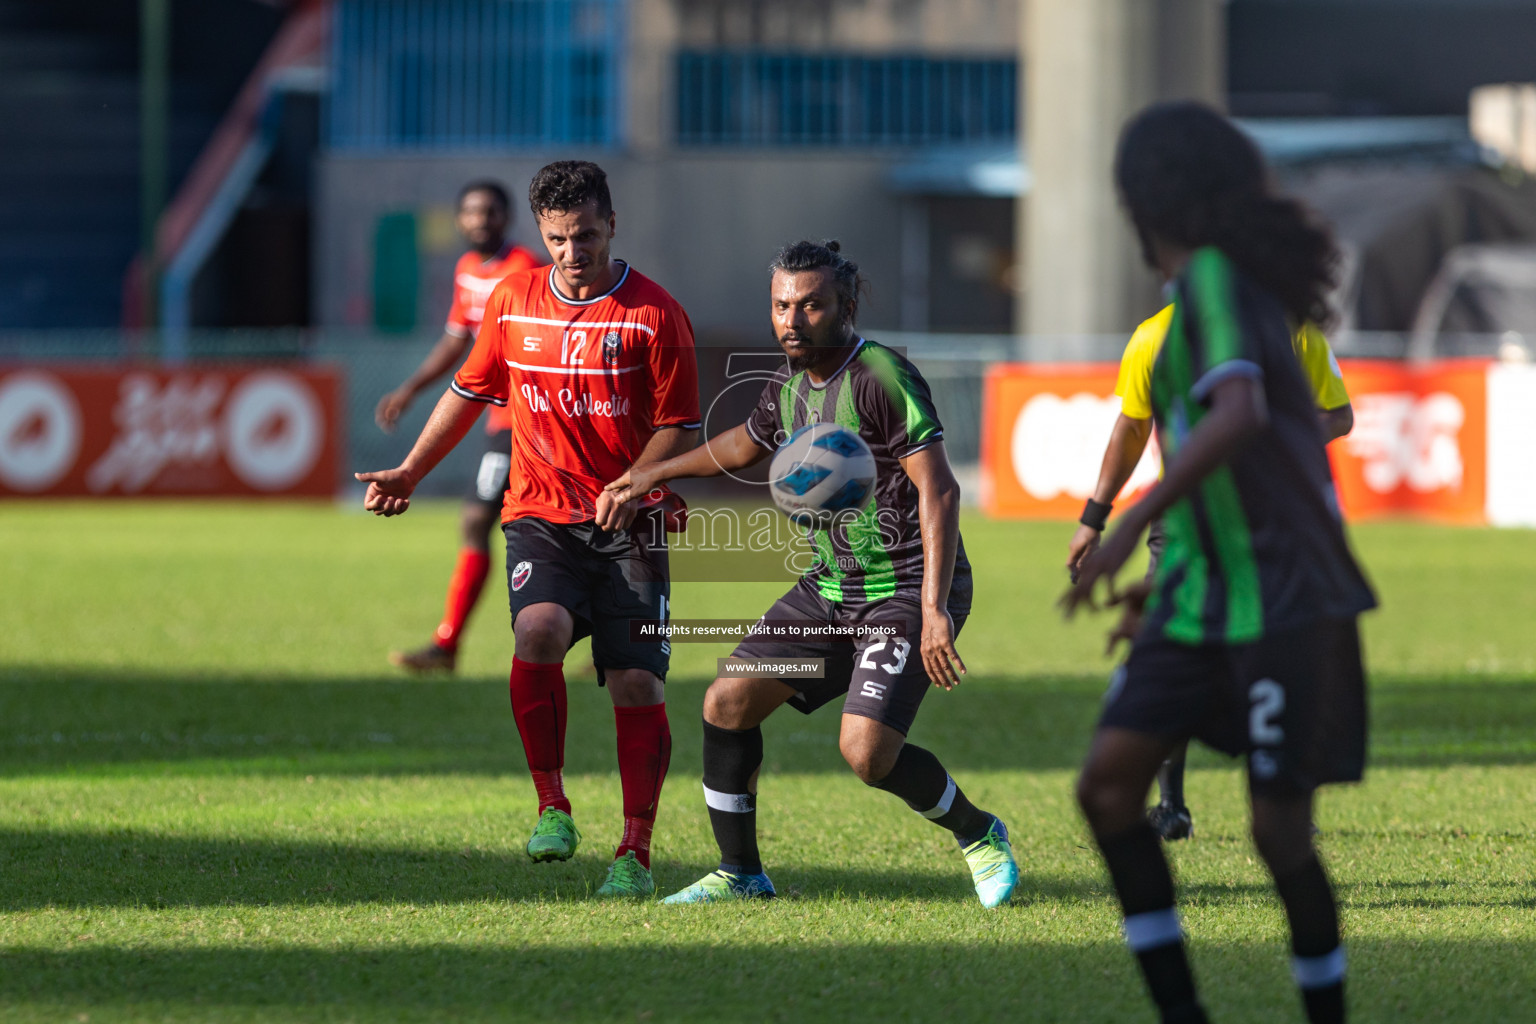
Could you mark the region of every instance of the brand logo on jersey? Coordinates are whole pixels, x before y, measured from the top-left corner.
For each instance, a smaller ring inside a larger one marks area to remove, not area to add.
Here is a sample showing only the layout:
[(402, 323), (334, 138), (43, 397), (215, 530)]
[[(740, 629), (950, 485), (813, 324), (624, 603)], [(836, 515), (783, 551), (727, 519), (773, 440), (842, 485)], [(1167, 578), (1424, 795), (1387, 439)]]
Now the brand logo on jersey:
[(621, 354), (622, 346), (622, 340), (620, 334), (616, 331), (610, 331), (603, 337), (603, 357), (606, 362), (616, 362)]
[(526, 352), (538, 352), (541, 348), (541, 337), (536, 336), (524, 336), (522, 343), (522, 349)]
[(532, 568), (531, 562), (525, 560), (520, 562), (514, 567), (511, 579), (511, 586), (514, 591), (520, 590), (531, 576)]
[(556, 408), (567, 417), (586, 417), (619, 418), (629, 416), (632, 406), (630, 398), (622, 394), (604, 398), (570, 388), (563, 388), (552, 394), (548, 391), (531, 384), (522, 384), (518, 390), (531, 412), (538, 413), (549, 412)]

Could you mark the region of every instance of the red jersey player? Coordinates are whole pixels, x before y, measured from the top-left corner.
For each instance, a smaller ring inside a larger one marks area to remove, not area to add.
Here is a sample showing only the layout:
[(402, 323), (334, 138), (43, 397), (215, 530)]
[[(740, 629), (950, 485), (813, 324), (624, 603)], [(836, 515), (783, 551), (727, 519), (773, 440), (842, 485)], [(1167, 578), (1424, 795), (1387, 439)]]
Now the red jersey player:
[[(502, 185), (493, 181), (475, 181), (460, 190), (457, 217), (459, 229), (472, 247), (456, 262), (452, 302), (443, 335), (425, 359), (406, 381), (380, 399), (374, 417), (383, 430), (392, 432), (400, 416), (417, 394), (438, 378), (454, 369), (473, 345), (492, 291), (508, 273), (540, 266), (538, 256), (506, 239), (512, 220), (508, 194)], [(480, 467), (461, 507), (461, 547), (448, 590), (444, 615), (432, 642), (417, 651), (392, 651), (390, 662), (412, 671), (453, 670), (463, 628), (479, 597), (490, 567), (489, 534), (501, 510), (508, 477), (511, 419), (506, 408), (492, 407), (488, 416)]]
[(405, 512), (415, 485), (469, 429), (481, 403), (510, 407), (514, 419), (511, 478), (502, 515), (516, 651), (509, 682), (512, 706), (538, 796), (540, 818), (526, 849), (535, 861), (567, 860), (580, 839), (561, 780), (567, 708), (562, 659), (575, 640), (590, 634), (599, 684), (606, 684), (615, 708), (624, 819), (624, 834), (599, 896), (653, 894), (649, 861), (650, 836), (672, 746), (662, 694), (670, 646), (632, 639), (631, 624), (665, 622), (670, 594), (664, 523), (682, 502), (663, 488), (622, 504), (603, 485), (632, 468), (667, 459), (694, 446), (700, 419), (691, 325), (681, 307), (663, 289), (609, 254), (616, 223), (604, 172), (592, 162), (565, 161), (548, 165), (533, 178), (528, 198), (554, 266), (512, 274), (497, 287), (486, 308), (485, 328), (405, 461), (396, 469), (356, 475), (369, 484), (364, 508), (386, 517)]

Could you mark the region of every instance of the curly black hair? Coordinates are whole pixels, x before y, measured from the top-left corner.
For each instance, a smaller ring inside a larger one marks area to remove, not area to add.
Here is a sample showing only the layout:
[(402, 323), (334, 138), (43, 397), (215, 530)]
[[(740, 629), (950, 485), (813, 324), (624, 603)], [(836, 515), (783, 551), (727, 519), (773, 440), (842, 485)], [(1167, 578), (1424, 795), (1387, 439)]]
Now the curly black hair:
[(1333, 315), (1327, 300), (1335, 284), (1339, 253), (1330, 231), (1314, 221), (1301, 203), (1273, 192), (1259, 150), (1231, 121), (1204, 104), (1186, 101), (1153, 105), (1129, 121), (1120, 136), (1114, 168), (1115, 185), (1140, 238), (1145, 260), (1153, 266), (1153, 238), (1190, 250), (1214, 245), (1257, 284), (1275, 296), (1294, 320), (1326, 325)]
[(867, 287), (867, 281), (859, 274), (859, 265), (841, 254), (838, 240), (827, 240), (820, 243), (804, 240), (782, 247), (768, 266), (770, 275), (779, 271), (794, 273), (825, 268), (832, 271), (840, 309), (844, 312), (849, 325), (855, 325), (860, 297)]
[(558, 161), (547, 165), (537, 172), (531, 181), (528, 195), (530, 208), (536, 219), (547, 211), (569, 212), (595, 200), (598, 216), (605, 218), (612, 212), (612, 204), (606, 174), (597, 164), (587, 161)]

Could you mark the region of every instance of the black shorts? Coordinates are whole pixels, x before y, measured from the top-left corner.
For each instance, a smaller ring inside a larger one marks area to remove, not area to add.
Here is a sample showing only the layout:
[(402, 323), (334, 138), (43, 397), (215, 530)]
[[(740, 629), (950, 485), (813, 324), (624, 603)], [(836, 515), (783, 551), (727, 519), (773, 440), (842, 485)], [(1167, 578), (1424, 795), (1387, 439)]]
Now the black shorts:
[(592, 655), (600, 686), (607, 670), (644, 669), (664, 680), (669, 666), (670, 643), (632, 640), (631, 619), (654, 623), (668, 620), (670, 596), (666, 534), (654, 513), (639, 515), (630, 529), (610, 532), (598, 529), (594, 523), (559, 524), (528, 516), (503, 524), (512, 624), (525, 606), (549, 601), (570, 610), (576, 622), (572, 643), (589, 635), (592, 639)]
[(482, 453), (475, 477), (464, 497), (466, 503), (479, 503), (493, 506), (497, 509), (502, 508), (505, 492), (509, 485), (511, 442), (511, 430), (483, 434)]
[[(799, 691), (787, 702), (806, 715), (846, 694), (842, 713), (870, 718), (907, 735), (931, 683), (920, 655), (922, 611), (919, 601), (898, 596), (875, 602), (849, 605), (827, 601), (811, 585), (801, 582), (774, 603), (763, 617), (764, 622), (824, 623), (858, 629), (861, 625), (891, 628), (859, 638), (792, 641), (767, 638), (744, 640), (731, 657), (752, 659), (821, 658), (826, 663), (823, 679), (783, 679)], [(970, 603), (950, 602), (957, 637), (966, 617)]]
[(1294, 796), (1306, 794), (1325, 783), (1359, 781), (1365, 765), (1367, 721), (1364, 671), (1356, 621), (1326, 620), (1240, 645), (1185, 645), (1160, 637), (1138, 637), (1126, 662), (1116, 669), (1098, 725), (1154, 735), (1195, 739), (1232, 756), (1246, 753), (1251, 791), (1259, 795)]

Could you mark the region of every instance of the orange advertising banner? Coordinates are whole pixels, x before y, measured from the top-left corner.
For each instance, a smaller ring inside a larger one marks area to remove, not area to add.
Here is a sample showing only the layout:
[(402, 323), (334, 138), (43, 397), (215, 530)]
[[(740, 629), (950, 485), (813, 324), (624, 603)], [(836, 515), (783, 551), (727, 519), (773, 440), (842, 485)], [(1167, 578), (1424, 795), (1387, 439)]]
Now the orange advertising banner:
[[(1482, 360), (1450, 360), (1419, 364), (1372, 360), (1346, 360), (1341, 363), (1356, 419), (1352, 433), (1329, 446), (1343, 509), (1353, 519), (1406, 514), (1452, 523), (1488, 522), (1488, 377), (1492, 364)], [(984, 384), (982, 438), (982, 507), (991, 515), (1009, 518), (1076, 519), (1093, 489), (1120, 404), (1113, 394), (1118, 366), (1109, 363), (1072, 365), (1001, 364), (991, 368)], [(1156, 479), (1160, 465), (1154, 439), (1119, 500), (1128, 500)]]
[[(1076, 519), (1095, 486), (1104, 451), (1119, 410), (1119, 399), (1113, 395), (1118, 369), (1117, 364), (998, 364), (990, 368), (984, 382), (981, 442), (981, 498), (983, 508), (991, 515), (1008, 518), (1047, 519)], [(1154, 438), (1122, 495), (1139, 490), (1155, 480), (1160, 463)]]
[(310, 366), (295, 368), (216, 366), (164, 368), (64, 365), (0, 366), (0, 496), (184, 496), (331, 495), (336, 491), (340, 441), (340, 376), (334, 368)]

